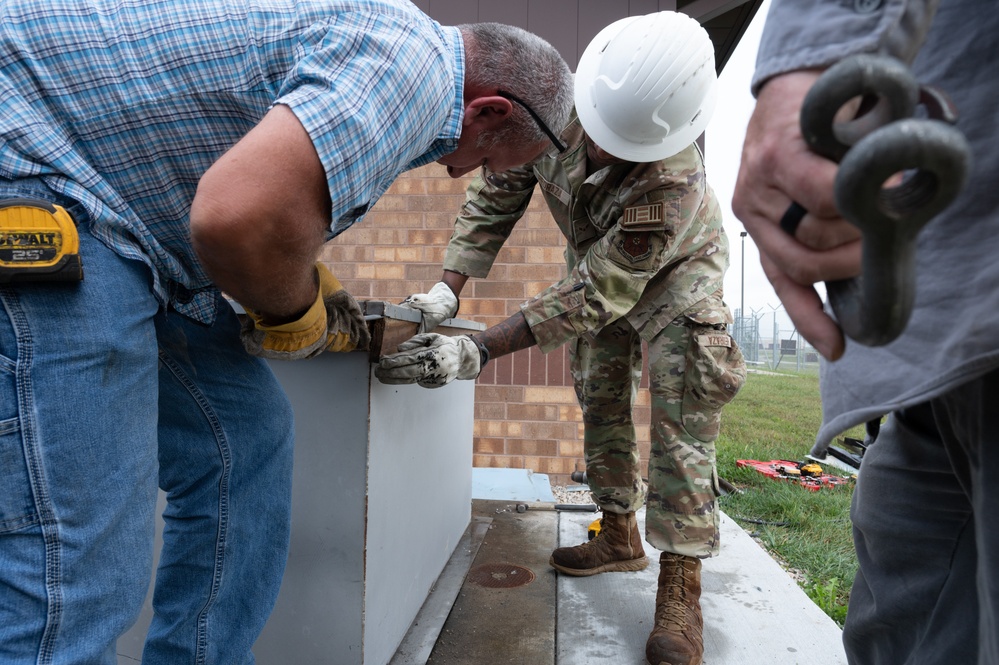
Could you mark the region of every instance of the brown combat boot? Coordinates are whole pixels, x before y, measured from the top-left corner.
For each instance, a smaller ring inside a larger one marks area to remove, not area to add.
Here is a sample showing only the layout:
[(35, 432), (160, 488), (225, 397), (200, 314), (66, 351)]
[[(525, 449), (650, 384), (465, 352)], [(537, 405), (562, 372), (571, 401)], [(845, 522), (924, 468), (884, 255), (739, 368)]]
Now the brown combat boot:
[(699, 601), (701, 590), (700, 574), (702, 562), (696, 558), (665, 552), (661, 554), (654, 627), (647, 642), (646, 657), (650, 665), (700, 665), (703, 657), (703, 620)]
[(619, 514), (604, 511), (600, 531), (593, 539), (581, 545), (555, 549), (551, 556), (550, 565), (562, 573), (574, 576), (588, 576), (604, 572), (618, 572), (638, 571), (647, 567), (649, 562), (644, 551), (635, 513)]

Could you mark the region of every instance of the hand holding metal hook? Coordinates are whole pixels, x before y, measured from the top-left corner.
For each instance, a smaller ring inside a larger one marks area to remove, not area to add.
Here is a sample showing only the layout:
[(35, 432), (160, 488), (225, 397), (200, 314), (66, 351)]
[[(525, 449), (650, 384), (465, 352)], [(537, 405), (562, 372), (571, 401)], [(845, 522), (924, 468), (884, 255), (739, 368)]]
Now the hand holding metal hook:
[[(887, 56), (859, 55), (843, 60), (826, 71), (812, 86), (802, 105), (800, 120), (803, 137), (813, 151), (840, 164), (834, 186), (835, 201), (842, 216), (861, 230), (863, 238), (861, 275), (852, 279), (826, 282), (830, 303), (844, 334), (858, 343), (874, 347), (892, 342), (904, 329), (911, 314), (915, 291), (914, 259), (917, 235), (924, 225), (953, 201), (964, 185), (971, 151), (962, 133), (950, 125), (957, 119), (945, 95), (933, 89), (919, 86), (903, 63)], [(835, 115), (847, 102), (858, 97), (863, 99), (857, 118), (847, 122), (835, 122)], [(918, 104), (924, 104), (929, 118), (912, 118)], [(888, 178), (903, 173), (899, 186), (883, 187)]]

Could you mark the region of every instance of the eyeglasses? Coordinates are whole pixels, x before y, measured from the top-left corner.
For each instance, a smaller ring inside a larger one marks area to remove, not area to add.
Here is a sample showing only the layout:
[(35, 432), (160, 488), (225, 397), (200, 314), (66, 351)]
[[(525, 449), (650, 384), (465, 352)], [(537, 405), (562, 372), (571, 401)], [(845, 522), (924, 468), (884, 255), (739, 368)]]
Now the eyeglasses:
[(567, 149), (567, 145), (561, 141), (558, 137), (532, 108), (519, 98), (512, 94), (498, 89), (497, 95), (508, 99), (518, 104), (526, 110), (540, 128), (549, 138), (559, 153), (563, 152)]

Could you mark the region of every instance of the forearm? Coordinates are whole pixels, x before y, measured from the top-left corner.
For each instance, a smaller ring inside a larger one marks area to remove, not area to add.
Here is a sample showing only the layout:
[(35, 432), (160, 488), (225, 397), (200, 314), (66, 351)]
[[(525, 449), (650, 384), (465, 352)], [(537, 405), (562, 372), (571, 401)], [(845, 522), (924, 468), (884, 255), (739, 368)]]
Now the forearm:
[(221, 246), (203, 237), (194, 241), (195, 249), (207, 274), (220, 289), (242, 305), (261, 314), (265, 323), (272, 325), (296, 319), (314, 303), (318, 290), (314, 265), (321, 243), (305, 241), (295, 246), (296, 252), (290, 247), (253, 246), (244, 243)]
[(467, 200), (455, 220), (454, 230), (446, 251), (443, 265), (444, 271), (453, 271), (462, 275), (481, 278), (488, 275), (497, 255), (523, 215), (531, 198), (536, 181), (532, 171), (520, 169), (512, 169), (501, 175), (507, 186), (502, 188), (485, 182), (479, 177), (474, 179), (466, 191)]
[[(803, 139), (800, 127), (800, 109), (804, 98), (820, 74), (811, 70), (780, 75), (770, 80), (761, 90), (747, 128), (738, 177), (732, 200), (732, 208), (758, 246), (762, 268), (799, 333), (827, 359), (836, 360), (845, 350), (845, 341), (836, 321), (825, 312), (822, 300), (813, 285), (819, 282), (847, 279), (859, 275), (861, 247), (856, 228), (840, 216), (832, 193), (838, 165), (811, 151)], [(779, 221), (793, 200), (807, 211), (792, 236), (780, 226)]]
[(199, 182), (190, 213), (190, 229), (192, 244), (205, 270), (217, 286), (246, 307), (264, 315), (266, 323), (273, 324), (293, 320), (314, 302), (318, 292), (314, 267), (331, 215), (331, 204), (324, 169), (307, 133), (289, 108), (279, 105), (206, 171)]
[(480, 333), (475, 333), (474, 336), (487, 348), (491, 359), (512, 353), (519, 350), (535, 346), (537, 343), (523, 314), (518, 312), (502, 322)]

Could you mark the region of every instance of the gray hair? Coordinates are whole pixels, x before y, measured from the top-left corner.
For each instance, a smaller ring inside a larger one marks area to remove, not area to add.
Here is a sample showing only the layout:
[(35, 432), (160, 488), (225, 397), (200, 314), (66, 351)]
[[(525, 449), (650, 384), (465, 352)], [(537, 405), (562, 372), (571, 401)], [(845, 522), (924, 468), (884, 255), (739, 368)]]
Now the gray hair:
[[(501, 90), (517, 97), (530, 106), (558, 136), (566, 125), (573, 105), (573, 83), (571, 71), (562, 57), (551, 44), (534, 34), (520, 28), (500, 23), (477, 23), (458, 25), (466, 44), (466, 83)], [(495, 132), (489, 132), (488, 141), (492, 145), (502, 142), (515, 147), (527, 146), (549, 139), (525, 109), (514, 103), (514, 111), (509, 120)]]

